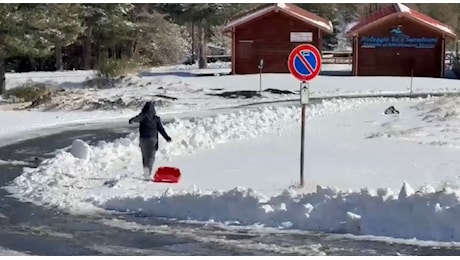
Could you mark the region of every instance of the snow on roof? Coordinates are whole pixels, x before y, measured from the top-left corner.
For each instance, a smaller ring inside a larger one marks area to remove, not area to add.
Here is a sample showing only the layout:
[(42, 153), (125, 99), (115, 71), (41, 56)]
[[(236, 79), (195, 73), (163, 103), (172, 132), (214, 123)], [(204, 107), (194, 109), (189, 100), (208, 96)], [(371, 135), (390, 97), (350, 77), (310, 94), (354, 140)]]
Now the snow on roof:
[(280, 8), (286, 8), (286, 4), (282, 3), (278, 3), (277, 6)]
[(291, 5), (281, 4), (285, 7), (279, 7), (285, 10), (289, 11), (296, 16), (302, 19), (314, 24), (318, 27), (320, 27), (324, 28), (328, 31), (332, 32), (333, 31), (333, 27), (331, 21), (329, 21), (305, 10), (301, 8), (294, 5)]
[(434, 26), (440, 29), (441, 30), (445, 31), (447, 33), (451, 33), (455, 35), (456, 35), (454, 31), (448, 27), (444, 26), (440, 24), (431, 24)]
[(440, 31), (448, 36), (455, 38), (457, 34), (448, 26), (424, 14), (412, 9), (407, 6), (403, 4), (397, 3), (381, 9), (369, 15), (362, 18), (359, 23), (355, 25), (347, 31), (346, 35), (350, 36), (351, 33), (355, 33), (365, 28), (374, 24), (385, 17), (391, 16), (399, 13), (411, 19), (422, 23), (431, 27), (436, 30)]
[(403, 4), (398, 3), (396, 4), (398, 8), (401, 12), (406, 12), (410, 13), (411, 11), (411, 9), (405, 5)]
[(409, 16), (414, 18), (424, 23), (434, 27), (444, 32), (445, 33), (454, 37), (456, 36), (456, 33), (448, 26), (420, 12), (413, 10), (406, 6), (402, 4), (398, 4), (398, 7), (400, 11), (409, 15)]
[(301, 8), (297, 6), (292, 4), (278, 3), (261, 9), (230, 22), (223, 29), (224, 32), (240, 25), (250, 21), (265, 14), (275, 10), (280, 10), (288, 15), (296, 17), (325, 31), (332, 33), (333, 29), (332, 23), (328, 20), (318, 16)]
[(359, 23), (359, 21), (355, 21), (353, 22), (352, 22), (346, 25), (345, 32), (348, 32), (349, 31), (355, 26)]
[(270, 6), (256, 11), (240, 18), (233, 21), (229, 23), (225, 26), (223, 30), (225, 31), (233, 27), (235, 27), (238, 25), (245, 23), (249, 21), (265, 14), (269, 12), (273, 9), (274, 6)]

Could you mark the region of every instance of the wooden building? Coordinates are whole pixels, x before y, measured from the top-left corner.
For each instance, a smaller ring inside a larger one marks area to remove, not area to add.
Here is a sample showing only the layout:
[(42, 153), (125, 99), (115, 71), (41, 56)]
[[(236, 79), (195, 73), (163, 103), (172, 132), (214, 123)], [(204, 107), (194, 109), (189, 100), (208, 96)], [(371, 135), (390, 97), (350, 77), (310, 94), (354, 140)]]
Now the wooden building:
[(263, 73), (288, 73), (288, 57), (292, 49), (296, 46), (303, 43), (312, 43), (321, 51), (323, 33), (333, 33), (332, 23), (326, 19), (320, 17), (297, 6), (292, 4), (265, 4), (240, 16), (226, 25), (223, 30), (223, 32), (232, 36), (232, 74), (246, 74), (259, 73), (258, 65), (263, 58)]
[(454, 31), (446, 25), (402, 4), (391, 4), (363, 18), (344, 35), (353, 41), (353, 75), (358, 76), (401, 76), (440, 77), (444, 76), (446, 40), (456, 38)]

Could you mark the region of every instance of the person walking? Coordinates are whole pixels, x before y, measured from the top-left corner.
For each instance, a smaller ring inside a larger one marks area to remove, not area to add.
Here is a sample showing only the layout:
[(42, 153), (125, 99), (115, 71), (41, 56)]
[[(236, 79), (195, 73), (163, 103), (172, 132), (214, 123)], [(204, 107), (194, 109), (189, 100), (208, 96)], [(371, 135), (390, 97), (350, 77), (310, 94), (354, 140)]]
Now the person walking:
[(158, 133), (160, 133), (164, 139), (168, 142), (172, 141), (171, 137), (168, 135), (164, 128), (160, 118), (156, 113), (155, 107), (153, 102), (149, 101), (143, 107), (141, 111), (138, 115), (134, 117), (129, 120), (129, 124), (135, 123), (135, 122), (139, 123), (139, 145), (141, 150), (142, 156), (142, 160), (144, 172), (144, 177), (149, 180), (150, 178), (155, 160), (156, 153), (158, 149)]

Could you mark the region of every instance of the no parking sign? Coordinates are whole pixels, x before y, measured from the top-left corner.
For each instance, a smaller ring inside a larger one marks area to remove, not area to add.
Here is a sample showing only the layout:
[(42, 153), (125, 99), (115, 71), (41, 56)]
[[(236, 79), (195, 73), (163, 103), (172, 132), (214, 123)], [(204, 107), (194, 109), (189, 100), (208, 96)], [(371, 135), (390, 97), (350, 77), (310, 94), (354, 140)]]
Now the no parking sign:
[(315, 78), (319, 73), (321, 69), (321, 65), (322, 61), (320, 52), (314, 45), (308, 44), (302, 44), (293, 49), (290, 54), (288, 60), (288, 66), (291, 74), (295, 77), (301, 81), (309, 81)]
[(302, 106), (301, 119), (301, 142), (300, 165), (300, 187), (304, 187), (304, 153), (305, 119), (305, 107), (309, 102), (309, 81), (317, 77), (321, 69), (321, 62), (322, 64), (321, 54), (315, 46), (310, 44), (301, 44), (293, 49), (290, 54), (288, 60), (288, 67), (291, 74), (296, 78), (301, 81), (300, 86), (300, 102)]

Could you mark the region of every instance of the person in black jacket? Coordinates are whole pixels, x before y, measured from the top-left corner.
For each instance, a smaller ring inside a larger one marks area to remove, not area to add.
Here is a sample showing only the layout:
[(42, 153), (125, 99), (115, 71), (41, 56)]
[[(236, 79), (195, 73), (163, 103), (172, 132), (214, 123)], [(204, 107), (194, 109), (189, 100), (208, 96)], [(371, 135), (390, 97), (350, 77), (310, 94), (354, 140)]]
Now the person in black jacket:
[(155, 107), (153, 102), (147, 102), (142, 109), (141, 113), (134, 117), (129, 120), (129, 124), (136, 122), (140, 123), (139, 128), (139, 145), (141, 149), (143, 166), (144, 170), (144, 176), (149, 179), (150, 177), (155, 159), (156, 152), (158, 149), (158, 131), (166, 141), (171, 142), (171, 138), (166, 132), (161, 121), (160, 117), (156, 115)]

